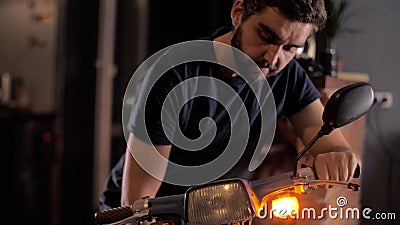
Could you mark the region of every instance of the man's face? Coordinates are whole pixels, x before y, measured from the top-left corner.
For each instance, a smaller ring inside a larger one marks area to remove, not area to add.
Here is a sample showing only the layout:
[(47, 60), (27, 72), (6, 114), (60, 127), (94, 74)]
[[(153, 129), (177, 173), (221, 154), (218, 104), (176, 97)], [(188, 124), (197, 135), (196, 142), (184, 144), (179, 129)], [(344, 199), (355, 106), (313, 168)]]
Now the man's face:
[(298, 48), (303, 47), (313, 28), (312, 24), (303, 23), (290, 21), (275, 8), (268, 7), (261, 13), (250, 16), (245, 22), (240, 22), (235, 28), (233, 37), (231, 42), (233, 46), (241, 50), (254, 60), (263, 72), (266, 77), (271, 76), (281, 71), (293, 58), (296, 54)]

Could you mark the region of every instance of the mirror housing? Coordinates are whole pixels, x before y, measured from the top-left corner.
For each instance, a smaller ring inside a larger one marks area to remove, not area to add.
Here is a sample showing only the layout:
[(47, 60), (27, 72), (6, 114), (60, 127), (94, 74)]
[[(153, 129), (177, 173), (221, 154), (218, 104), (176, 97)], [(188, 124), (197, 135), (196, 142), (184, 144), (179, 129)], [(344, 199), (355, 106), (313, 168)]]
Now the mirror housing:
[(363, 82), (359, 82), (344, 87), (336, 91), (329, 99), (325, 106), (322, 118), (324, 123), (324, 126), (332, 130), (343, 126), (349, 124), (368, 112), (372, 105), (374, 101), (374, 92), (371, 86), (367, 83)]

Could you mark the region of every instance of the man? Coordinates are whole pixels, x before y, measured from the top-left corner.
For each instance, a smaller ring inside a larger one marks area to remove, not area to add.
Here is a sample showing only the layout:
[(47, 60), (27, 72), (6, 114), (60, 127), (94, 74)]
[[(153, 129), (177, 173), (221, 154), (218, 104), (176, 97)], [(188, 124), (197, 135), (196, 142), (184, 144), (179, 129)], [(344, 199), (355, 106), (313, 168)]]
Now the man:
[[(156, 165), (158, 176), (150, 175), (137, 160), (137, 156), (156, 151), (166, 159), (189, 166), (199, 166), (217, 158), (222, 152), (217, 150), (230, 144), (226, 141), (233, 132), (226, 131), (225, 125), (231, 122), (233, 127), (238, 120), (232, 119), (218, 104), (203, 97), (191, 99), (180, 109), (178, 121), (169, 123), (176, 131), (177, 126), (191, 140), (195, 140), (213, 129), (201, 129), (202, 118), (211, 118), (215, 123), (215, 140), (211, 141), (211, 147), (205, 147), (206, 151), (189, 152), (171, 140), (161, 124), (163, 100), (168, 99), (168, 92), (174, 89), (180, 82), (201, 77), (205, 71), (209, 71), (208, 76), (222, 80), (236, 90), (250, 116), (250, 137), (242, 158), (228, 171), (217, 178), (234, 177), (246, 177), (249, 173), (252, 156), (263, 137), (259, 134), (262, 130), (259, 124), (259, 114), (252, 112), (263, 109), (263, 103), (253, 105), (258, 99), (252, 95), (249, 86), (236, 81), (241, 79), (238, 74), (229, 69), (219, 70), (209, 65), (198, 63), (187, 63), (167, 73), (145, 99), (146, 105), (134, 108), (131, 116), (130, 133), (123, 169), (122, 184), (121, 205), (127, 205), (144, 196), (150, 197), (183, 193), (189, 186), (164, 181), (163, 176), (169, 178), (180, 171), (170, 171), (168, 163)], [(267, 79), (273, 93), (277, 116), (287, 116), (296, 133), (303, 143), (308, 143), (320, 129), (323, 109), (318, 92), (294, 58), (298, 49), (303, 47), (309, 36), (317, 29), (322, 27), (326, 19), (326, 14), (323, 0), (235, 0), (231, 12), (233, 29), (220, 30), (212, 35), (209, 40), (233, 46), (242, 51), (254, 61)], [(357, 158), (339, 131), (335, 130), (328, 136), (321, 138), (309, 152), (307, 163), (314, 168), (319, 178), (346, 181), (352, 177), (357, 164)], [(177, 95), (203, 88), (194, 87), (180, 89)], [(136, 118), (146, 115), (145, 122), (141, 124)], [(218, 92), (218, 88), (206, 87), (207, 91)], [(142, 133), (144, 127), (150, 135), (147, 139)], [(149, 87), (143, 84), (141, 93)], [(145, 98), (140, 93), (139, 98)], [(240, 139), (240, 135), (234, 138)]]

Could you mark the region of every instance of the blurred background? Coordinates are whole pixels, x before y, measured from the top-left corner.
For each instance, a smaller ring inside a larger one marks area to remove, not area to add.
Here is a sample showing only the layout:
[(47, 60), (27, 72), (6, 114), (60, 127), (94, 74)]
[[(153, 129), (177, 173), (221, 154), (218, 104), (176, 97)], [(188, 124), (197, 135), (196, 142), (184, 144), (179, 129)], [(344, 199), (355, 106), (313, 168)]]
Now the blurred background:
[[(94, 224), (93, 215), (97, 208), (97, 199), (111, 167), (125, 151), (125, 141), (122, 128), (122, 106), (125, 89), (135, 70), (147, 57), (159, 50), (172, 44), (204, 36), (221, 26), (230, 24), (230, 14), (231, 0), (209, 0), (195, 1), (173, 0), (167, 1), (133, 0), (0, 0), (0, 150), (4, 153), (1, 197), (5, 216), (19, 223), (50, 225), (66, 224), (83, 225)], [(400, 184), (400, 121), (399, 117), (400, 77), (398, 62), (400, 31), (398, 24), (400, 20), (400, 0), (348, 0), (348, 13), (342, 23), (349, 28), (335, 37), (335, 49), (338, 56), (337, 73), (366, 80), (391, 104), (376, 104), (367, 116), (365, 127), (366, 135), (363, 141), (362, 205), (381, 212), (396, 212), (396, 216), (400, 218), (400, 195), (397, 188)], [(317, 34), (315, 54), (317, 62), (323, 45)], [(387, 221), (360, 221), (364, 224), (397, 224), (394, 220)]]

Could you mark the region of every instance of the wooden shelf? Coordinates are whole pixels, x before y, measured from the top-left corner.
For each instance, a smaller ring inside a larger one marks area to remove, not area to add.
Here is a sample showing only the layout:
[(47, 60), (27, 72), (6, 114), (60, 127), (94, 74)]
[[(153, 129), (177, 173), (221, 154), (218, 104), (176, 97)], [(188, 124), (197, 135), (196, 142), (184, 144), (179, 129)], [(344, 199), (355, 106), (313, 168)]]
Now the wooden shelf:
[(314, 84), (318, 89), (333, 88), (339, 88), (350, 84), (356, 82), (367, 82), (369, 81), (369, 77), (367, 74), (354, 72), (338, 72), (337, 77), (329, 76), (330, 75), (324, 76), (315, 76), (311, 75), (309, 76), (312, 81)]

